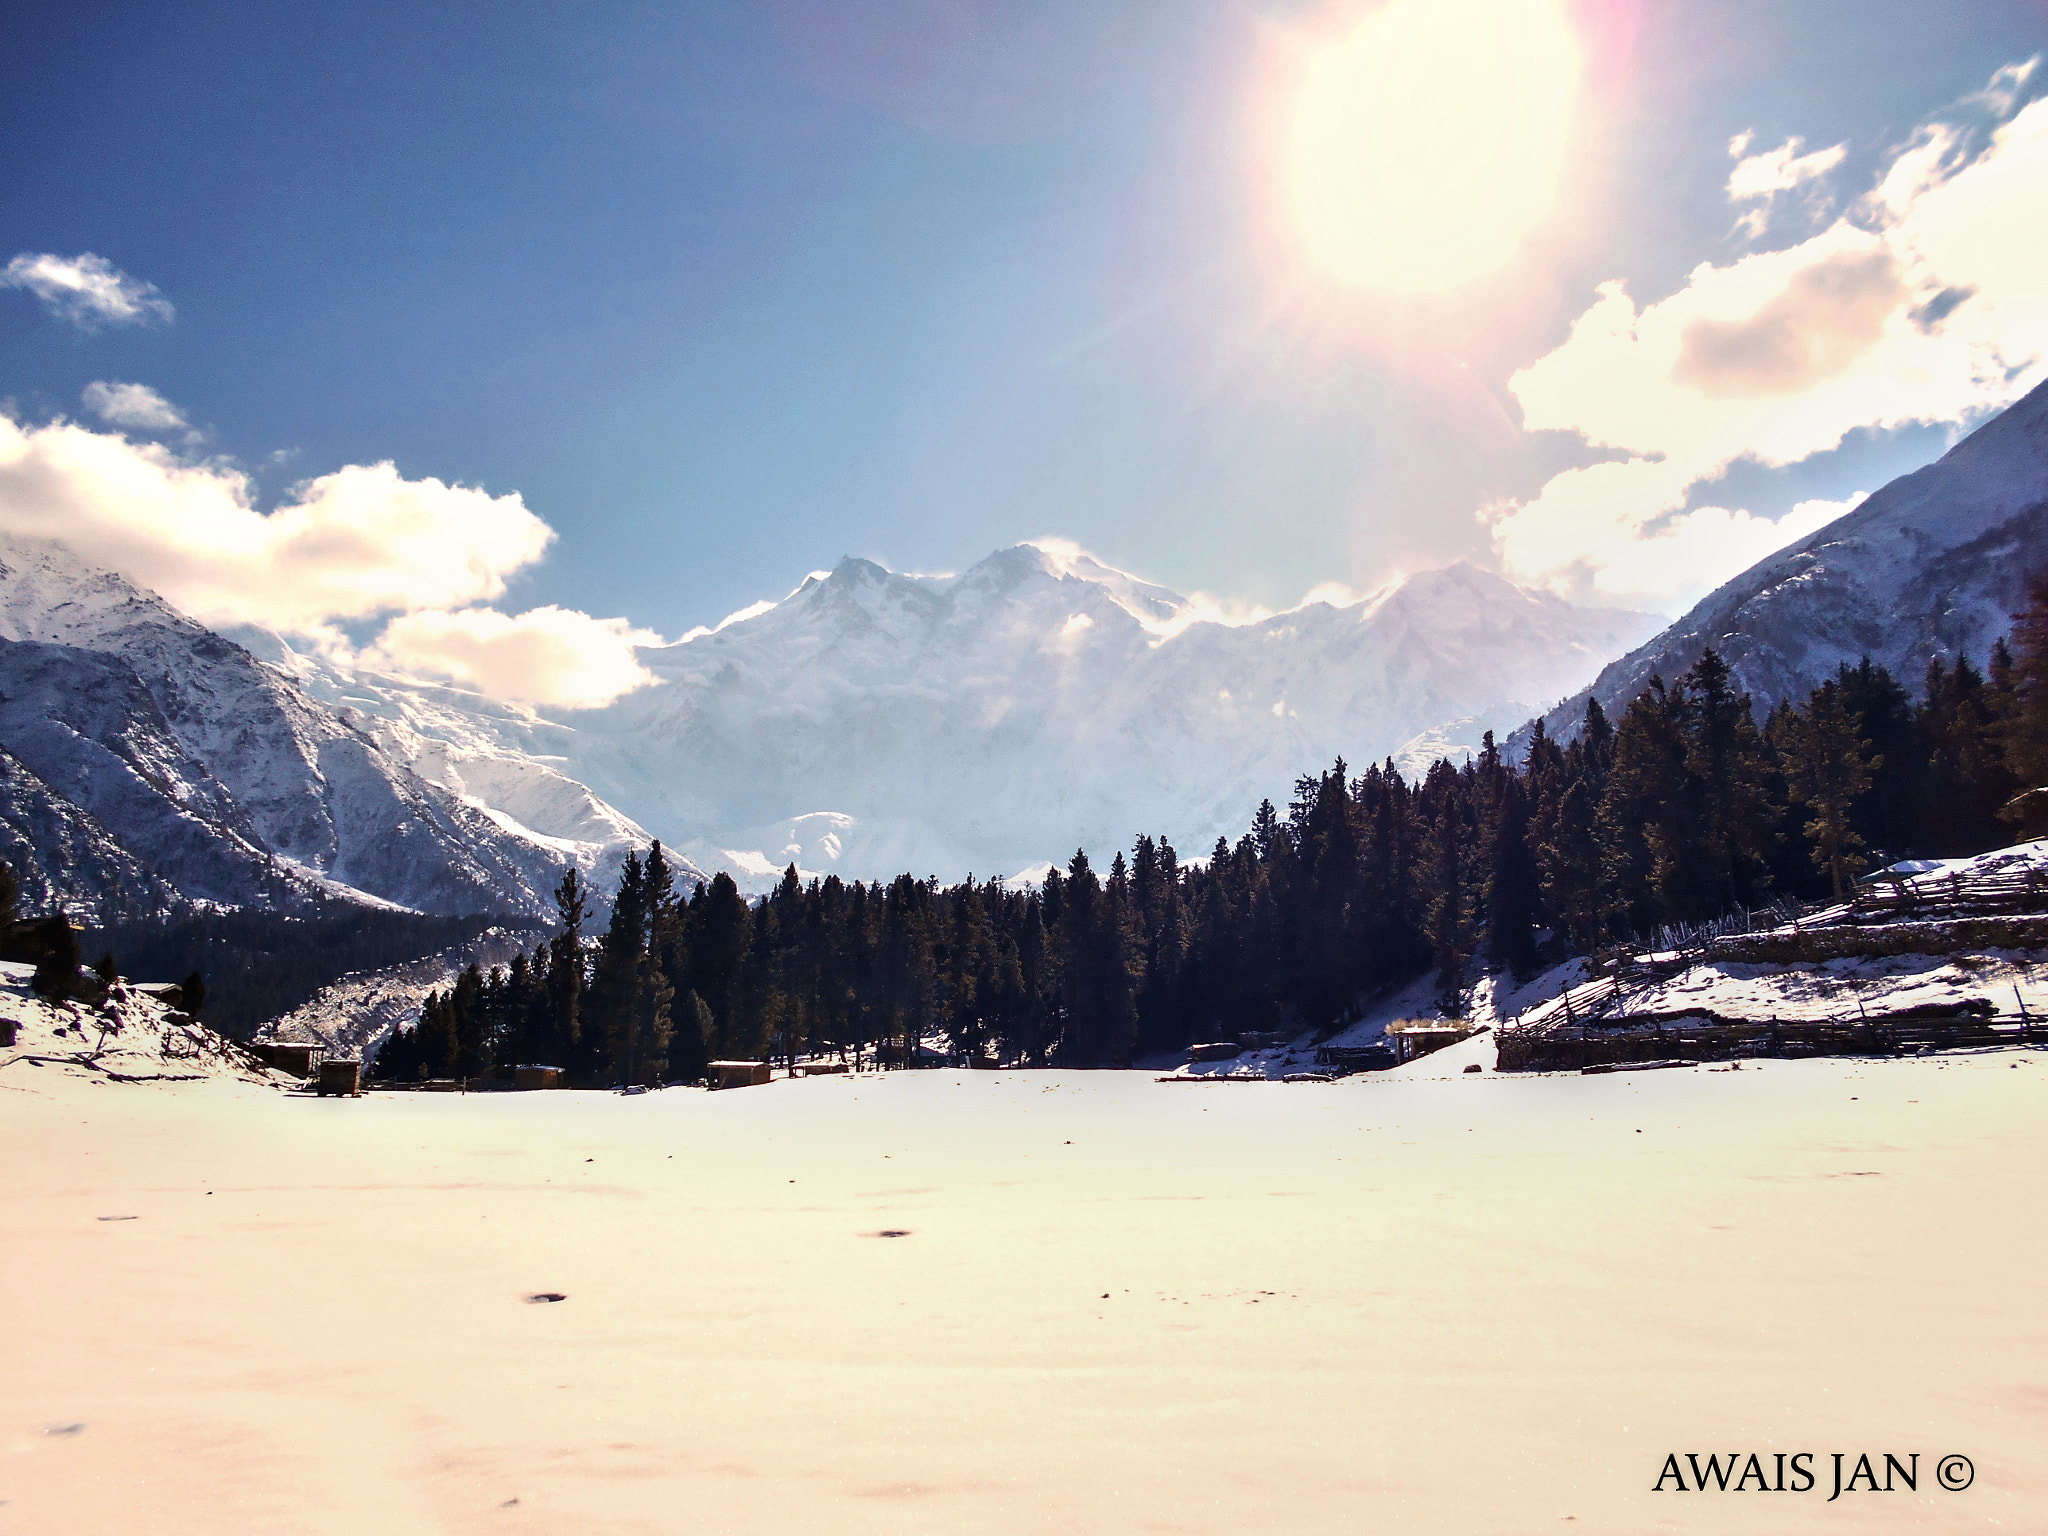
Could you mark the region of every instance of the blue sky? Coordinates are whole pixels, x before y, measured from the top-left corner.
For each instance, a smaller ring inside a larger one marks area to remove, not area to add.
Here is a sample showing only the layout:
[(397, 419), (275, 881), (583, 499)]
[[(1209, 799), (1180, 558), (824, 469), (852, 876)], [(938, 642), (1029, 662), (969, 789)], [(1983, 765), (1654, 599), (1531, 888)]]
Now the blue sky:
[[(1270, 195), (1301, 59), (1378, 8), (1220, 0), (900, 0), (620, 5), (125, 6), (16, 0), (0, 65), (0, 253), (95, 254), (175, 308), (168, 322), (68, 324), (28, 287), (0, 293), (0, 393), (25, 429), (65, 415), (104, 432), (80, 396), (95, 381), (147, 385), (190, 425), (162, 441), (186, 462), (241, 467), (265, 510), (306, 479), (390, 459), (401, 476), (516, 494), (559, 535), (543, 558), (507, 565), (504, 590), (445, 599), (580, 610), (671, 636), (789, 586), (848, 552), (904, 569), (954, 569), (1018, 539), (1057, 534), (1180, 590), (1278, 606), (1327, 581), (1363, 589), (1395, 570), (1472, 557), (1608, 600), (1681, 601), (1680, 587), (1561, 566), (1518, 513), (1572, 466), (1675, 450), (1594, 430), (1598, 409), (1547, 397), (1534, 432), (1516, 375), (1557, 356), (1607, 281), (1644, 309), (1686, 290), (1693, 269), (1793, 248), (1827, 230), (1927, 123), (2041, 49), (2048, 15), (2038, 1), (1818, 4), (1651, 0), (1566, 5), (1580, 59), (1554, 205), (1503, 272), (1445, 295), (1363, 292), (1299, 272)], [(1753, 521), (1865, 490), (1936, 453), (1983, 398), (1831, 416), (1793, 462), (1728, 462), (1730, 436), (1700, 445), (1666, 510), (1733, 503)], [(1778, 198), (1762, 233), (1737, 231), (1729, 141), (1748, 132), (1758, 154), (1795, 137), (1841, 156)], [(1991, 115), (2009, 122), (2041, 89), (2038, 71)], [(1566, 380), (1563, 360), (1528, 378)]]

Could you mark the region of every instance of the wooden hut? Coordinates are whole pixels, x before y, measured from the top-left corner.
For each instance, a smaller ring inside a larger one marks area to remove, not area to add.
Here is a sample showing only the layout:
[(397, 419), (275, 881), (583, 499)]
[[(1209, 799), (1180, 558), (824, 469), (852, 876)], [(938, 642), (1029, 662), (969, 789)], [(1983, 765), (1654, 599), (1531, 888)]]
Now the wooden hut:
[(2048, 837), (2048, 786), (2027, 789), (2007, 802), (2000, 812), (2001, 818), (2018, 826), (2023, 839), (2031, 840)]
[(314, 1074), (316, 1046), (309, 1042), (253, 1041), (247, 1048), (256, 1058), (273, 1068), (303, 1079), (311, 1078)]
[(567, 1087), (565, 1068), (548, 1065), (520, 1065), (515, 1067), (513, 1072), (514, 1086), (517, 1091), (530, 1091), (560, 1089)]
[(771, 1080), (771, 1067), (767, 1061), (714, 1061), (707, 1064), (714, 1079), (714, 1088), (721, 1089), (768, 1084)]
[(328, 1058), (320, 1063), (316, 1091), (320, 1096), (360, 1096), (360, 1062), (353, 1060)]
[(1408, 1019), (1394, 1022), (1387, 1027), (1386, 1035), (1393, 1044), (1399, 1062), (1409, 1062), (1468, 1038), (1481, 1031), (1472, 1025), (1453, 1019)]

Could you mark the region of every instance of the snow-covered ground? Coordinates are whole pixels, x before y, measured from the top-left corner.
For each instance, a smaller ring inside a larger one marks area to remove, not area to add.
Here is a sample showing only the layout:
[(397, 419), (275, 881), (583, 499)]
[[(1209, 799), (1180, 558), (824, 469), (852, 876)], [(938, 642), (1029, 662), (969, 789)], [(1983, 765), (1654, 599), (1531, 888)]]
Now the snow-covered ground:
[[(1900, 1061), (1810, 1060), (1603, 1077), (1369, 1076), (1336, 1083), (1189, 1088), (1137, 1073), (932, 1072), (804, 1080), (726, 1093), (302, 1096), (231, 1082), (130, 1086), (13, 1065), (0, 1073), (7, 1346), (0, 1354), (0, 1528), (15, 1536), (86, 1532), (1036, 1532), (2022, 1531), (2048, 1526), (2048, 1472), (2038, 1430), (2048, 1331), (2039, 1305), (2048, 1055), (2008, 1051)], [(1917, 1492), (1751, 1496), (1652, 1493), (1666, 1453), (1786, 1452), (1919, 1454)], [(1928, 1474), (1950, 1453), (1973, 1459), (1973, 1486), (1951, 1495)]]

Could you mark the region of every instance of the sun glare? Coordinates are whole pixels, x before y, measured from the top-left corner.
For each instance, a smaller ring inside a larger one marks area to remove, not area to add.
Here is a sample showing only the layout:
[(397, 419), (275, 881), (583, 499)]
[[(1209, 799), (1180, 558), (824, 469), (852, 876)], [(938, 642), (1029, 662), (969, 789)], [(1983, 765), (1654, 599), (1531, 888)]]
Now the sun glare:
[(1311, 58), (1295, 109), (1287, 170), (1296, 223), (1313, 259), (1339, 278), (1364, 288), (1407, 293), (1443, 292), (1504, 266), (1550, 207), (1561, 175), (1579, 70), (1579, 50), (1557, 0), (1394, 0)]

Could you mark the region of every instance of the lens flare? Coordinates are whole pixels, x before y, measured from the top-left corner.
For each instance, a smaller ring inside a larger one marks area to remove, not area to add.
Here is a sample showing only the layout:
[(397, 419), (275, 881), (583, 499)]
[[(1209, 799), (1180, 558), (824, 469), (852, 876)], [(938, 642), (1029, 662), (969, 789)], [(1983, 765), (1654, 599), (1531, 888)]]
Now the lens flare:
[(1313, 260), (1340, 279), (1363, 288), (1400, 293), (1436, 293), (1459, 287), (1506, 265), (1553, 204), (1564, 165), (1580, 66), (1579, 48), (1556, 0), (1395, 0), (1310, 59), (1295, 107), (1286, 168), (1297, 228)]

